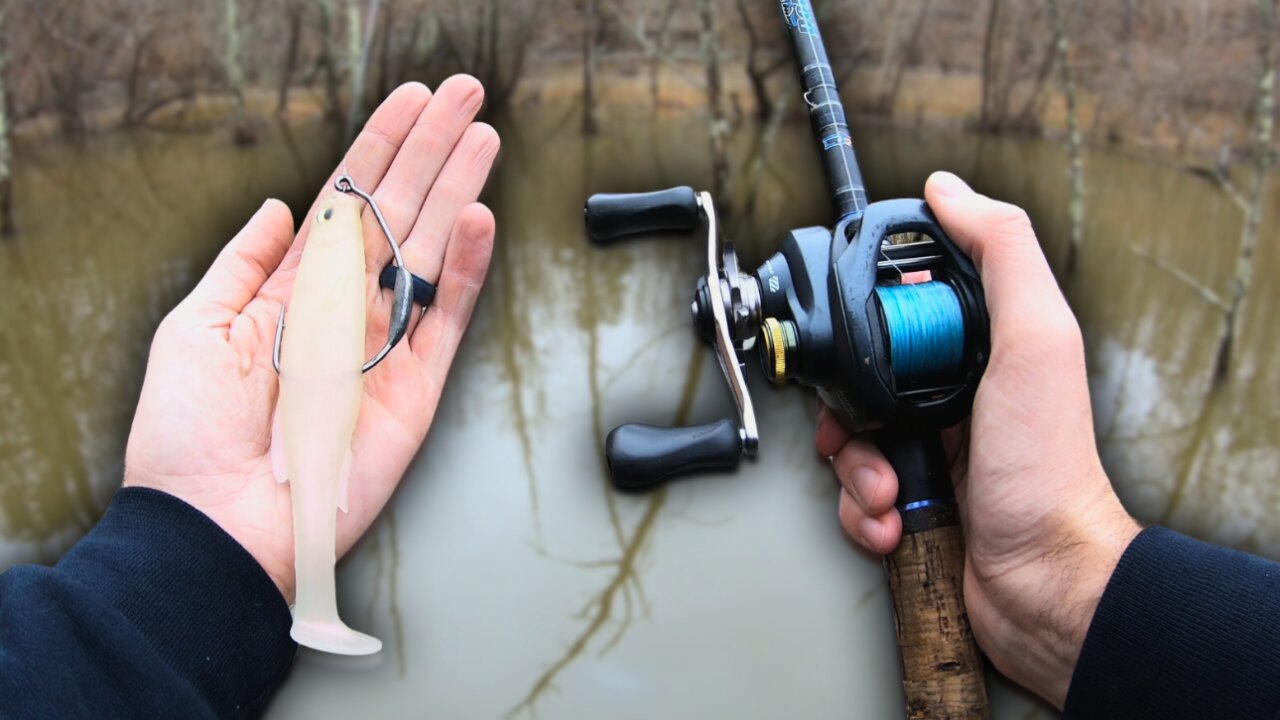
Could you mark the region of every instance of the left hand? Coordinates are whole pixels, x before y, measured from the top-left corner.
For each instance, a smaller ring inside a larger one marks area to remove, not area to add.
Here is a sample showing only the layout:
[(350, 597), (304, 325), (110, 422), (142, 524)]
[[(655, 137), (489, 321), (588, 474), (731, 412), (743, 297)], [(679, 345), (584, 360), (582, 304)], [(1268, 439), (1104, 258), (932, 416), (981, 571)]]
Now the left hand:
[[(292, 215), (283, 203), (269, 199), (219, 255), (196, 289), (163, 320), (153, 340), (147, 373), (126, 451), (125, 485), (149, 487), (175, 495), (210, 516), (260, 563), (290, 603), (295, 592), (290, 489), (274, 480), (268, 451), (279, 384), (271, 360), (278, 311), (289, 298), (315, 206), (294, 240)], [(375, 197), (402, 249), (407, 269), (439, 286), (434, 302), (427, 313), (415, 312), (406, 337), (363, 381), (364, 396), (352, 444), (353, 463), (348, 512), (337, 517), (337, 552), (340, 557), (366, 531), (389, 498), (430, 427), (451, 362), (471, 316), (492, 254), (494, 219), (488, 208), (476, 202), (498, 152), (499, 140), (491, 126), (472, 122), (483, 101), (483, 89), (473, 77), (457, 76), (443, 82), (434, 95), (422, 84), (407, 84), (394, 91), (374, 113), (344, 159), (355, 184)], [(362, 211), (368, 282), (368, 356), (385, 342), (391, 293), (378, 287), (377, 273), (390, 262), (390, 251), (370, 208)], [(335, 173), (321, 190), (321, 197), (332, 192)]]

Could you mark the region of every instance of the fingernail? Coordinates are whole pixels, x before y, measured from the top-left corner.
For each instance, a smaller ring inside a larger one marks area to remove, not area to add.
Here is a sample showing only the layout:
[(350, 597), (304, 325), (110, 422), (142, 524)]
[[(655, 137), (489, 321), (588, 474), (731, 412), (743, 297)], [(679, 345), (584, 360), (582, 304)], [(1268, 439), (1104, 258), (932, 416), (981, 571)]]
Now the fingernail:
[(883, 524), (877, 520), (871, 517), (863, 517), (858, 524), (858, 531), (868, 546), (874, 549), (880, 546), (883, 535)]
[(972, 190), (963, 180), (954, 174), (946, 171), (940, 171), (933, 174), (931, 181), (934, 191), (942, 195), (951, 197), (971, 194)]
[(880, 478), (880, 473), (868, 466), (860, 466), (853, 471), (851, 481), (851, 493), (860, 506), (869, 512), (868, 503), (878, 485)]

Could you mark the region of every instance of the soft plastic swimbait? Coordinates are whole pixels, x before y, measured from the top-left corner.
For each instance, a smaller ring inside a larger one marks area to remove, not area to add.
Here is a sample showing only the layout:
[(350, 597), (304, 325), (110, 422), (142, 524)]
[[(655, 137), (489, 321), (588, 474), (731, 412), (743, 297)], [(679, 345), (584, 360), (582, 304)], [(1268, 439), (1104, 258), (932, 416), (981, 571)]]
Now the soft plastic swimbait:
[[(381, 361), (404, 335), (412, 302), (410, 277), (403, 264), (400, 253), (375, 202), (343, 175), (336, 182), (337, 191), (325, 197), (319, 204), (301, 260), (287, 312), (282, 311), (272, 358), (280, 379), (279, 401), (273, 426), (272, 463), (278, 482), (290, 481), (295, 552), (296, 590), (291, 637), (301, 645), (332, 653), (358, 655), (377, 653), (382, 641), (347, 627), (337, 614), (335, 574), (337, 510), (346, 511), (351, 463), (351, 444), (362, 397), (362, 374)], [(359, 197), (370, 204), (396, 259), (394, 299), (387, 343), (373, 359), (365, 363), (366, 289), (365, 254)], [(287, 325), (289, 347), (281, 359), (281, 338)]]

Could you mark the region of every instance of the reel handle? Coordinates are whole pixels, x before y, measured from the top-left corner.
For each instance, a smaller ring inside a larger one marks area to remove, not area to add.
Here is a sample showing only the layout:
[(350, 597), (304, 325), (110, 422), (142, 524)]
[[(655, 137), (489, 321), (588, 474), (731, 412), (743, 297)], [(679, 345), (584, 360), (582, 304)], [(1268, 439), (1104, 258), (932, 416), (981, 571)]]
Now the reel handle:
[(880, 432), (875, 441), (894, 468), (900, 483), (898, 506), (903, 522), (903, 536), (898, 548), (883, 561), (889, 578), (907, 717), (914, 719), (987, 720), (989, 713), (982, 658), (969, 623), (962, 594), (965, 557), (964, 542), (951, 484), (949, 467), (937, 431), (929, 431), (924, 435), (887, 431)]
[(699, 220), (699, 208), (696, 194), (690, 186), (680, 186), (654, 192), (621, 194), (599, 193), (591, 196), (585, 204), (585, 220), (589, 238), (597, 244), (608, 244), (631, 235), (665, 232), (687, 232), (697, 228)]
[(743, 451), (742, 434), (737, 423), (728, 418), (702, 425), (678, 427), (662, 427), (635, 423), (618, 426), (611, 431), (606, 440), (606, 454), (613, 484), (617, 489), (625, 491), (641, 491), (649, 489), (676, 475), (700, 470), (729, 469), (736, 467)]

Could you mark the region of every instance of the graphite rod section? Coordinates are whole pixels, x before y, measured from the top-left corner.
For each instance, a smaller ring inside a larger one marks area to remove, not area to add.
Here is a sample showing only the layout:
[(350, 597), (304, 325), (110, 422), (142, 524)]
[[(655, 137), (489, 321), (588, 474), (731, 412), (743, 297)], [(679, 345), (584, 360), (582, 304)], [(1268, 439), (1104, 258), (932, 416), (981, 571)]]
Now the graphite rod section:
[(800, 73), (802, 97), (809, 111), (811, 124), (839, 221), (849, 216), (860, 218), (867, 204), (866, 191), (856, 157), (844, 110), (836, 85), (836, 80), (819, 31), (810, 0), (779, 0)]

